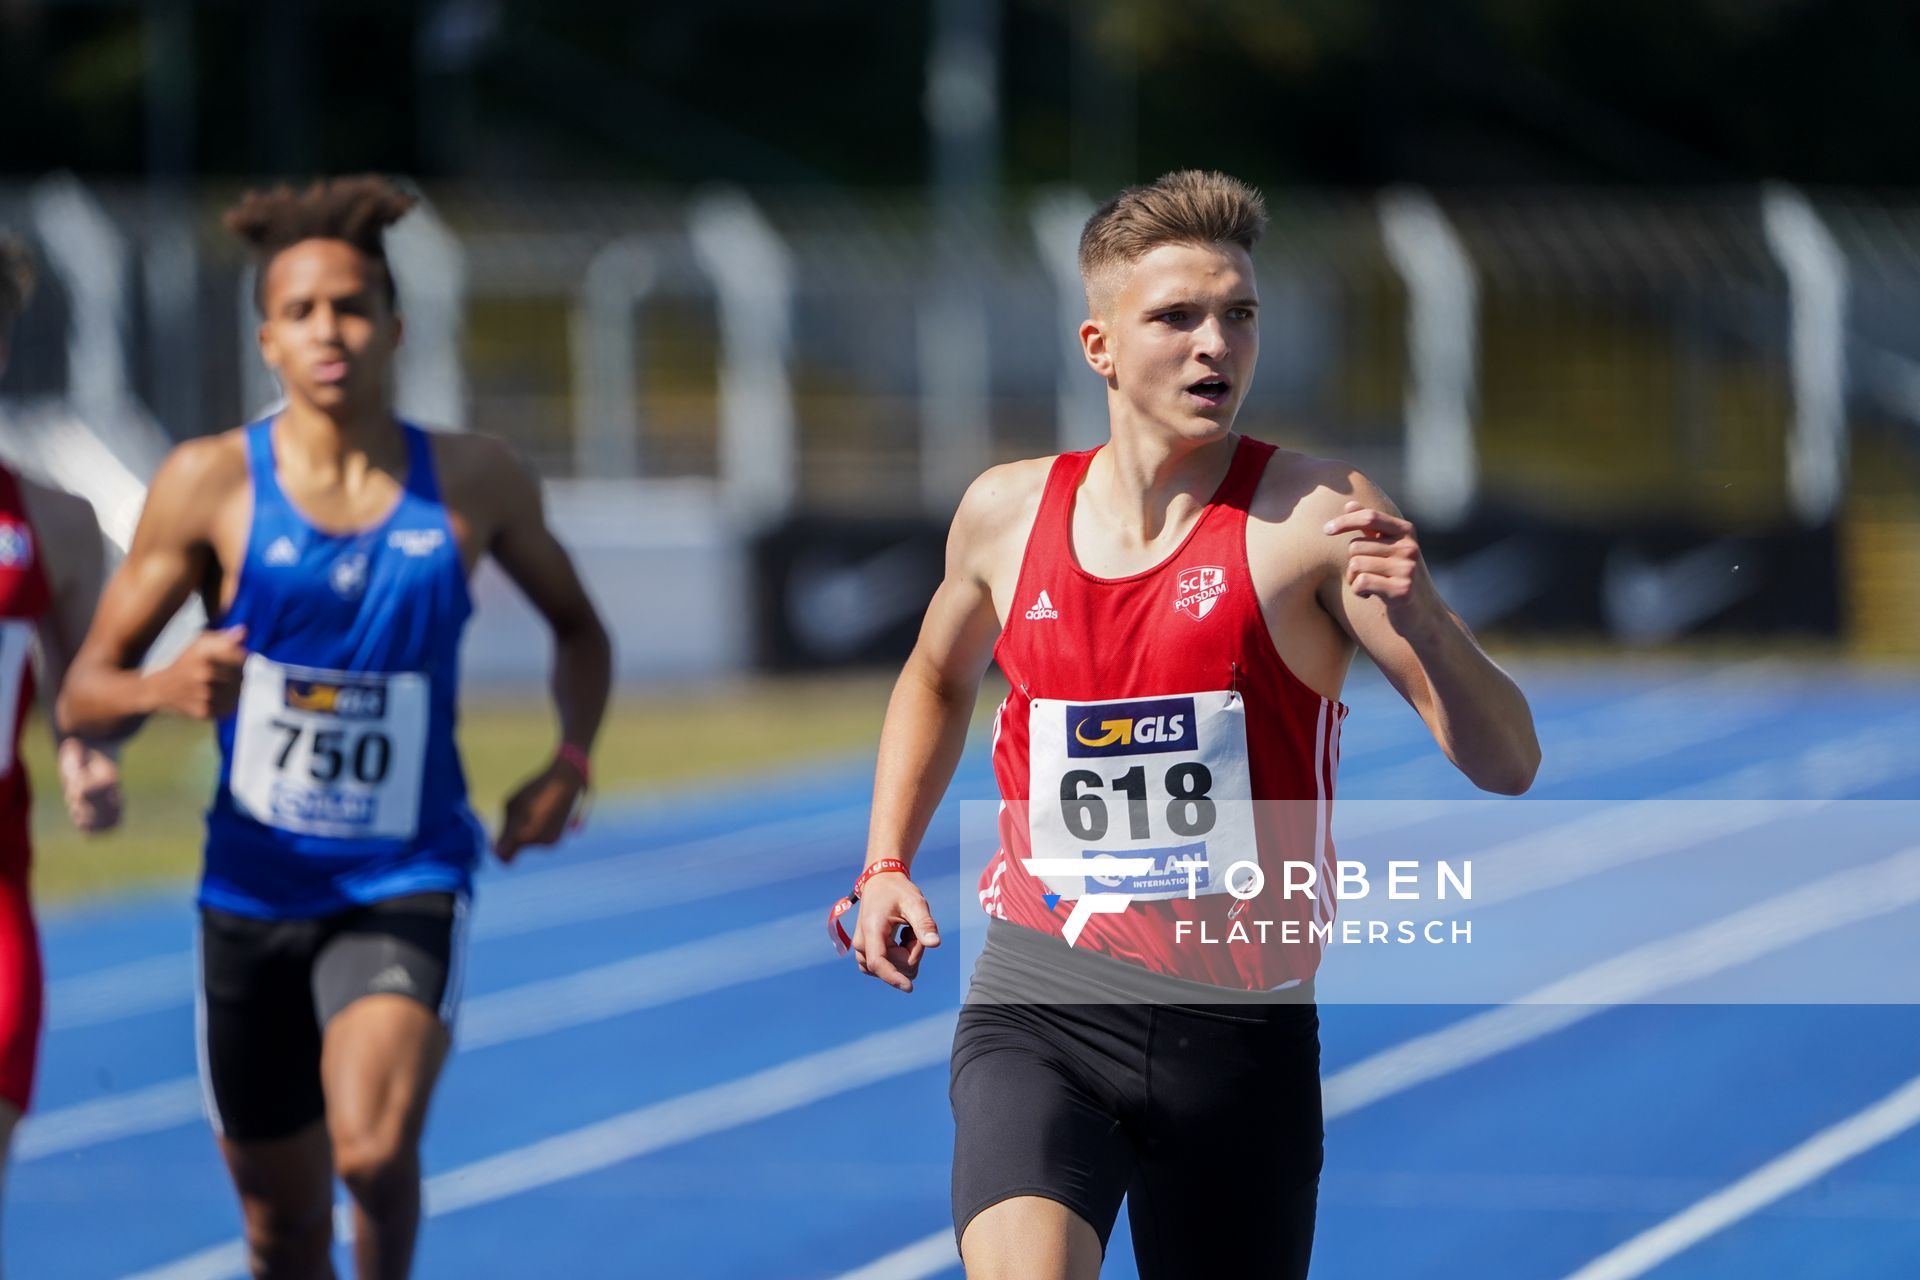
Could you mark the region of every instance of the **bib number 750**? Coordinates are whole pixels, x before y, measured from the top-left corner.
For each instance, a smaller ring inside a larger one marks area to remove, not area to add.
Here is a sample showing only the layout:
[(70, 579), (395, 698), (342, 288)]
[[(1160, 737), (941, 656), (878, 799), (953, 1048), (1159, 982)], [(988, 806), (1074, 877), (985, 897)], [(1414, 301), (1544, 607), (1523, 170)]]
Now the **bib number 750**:
[(341, 729), (308, 729), (306, 725), (275, 719), (269, 726), (285, 737), (276, 757), (276, 769), (285, 772), (303, 736), (310, 734), (308, 774), (316, 782), (334, 782), (350, 771), (352, 779), (365, 784), (377, 784), (386, 778), (392, 762), (392, 742), (388, 735), (378, 730), (370, 730), (356, 735)]

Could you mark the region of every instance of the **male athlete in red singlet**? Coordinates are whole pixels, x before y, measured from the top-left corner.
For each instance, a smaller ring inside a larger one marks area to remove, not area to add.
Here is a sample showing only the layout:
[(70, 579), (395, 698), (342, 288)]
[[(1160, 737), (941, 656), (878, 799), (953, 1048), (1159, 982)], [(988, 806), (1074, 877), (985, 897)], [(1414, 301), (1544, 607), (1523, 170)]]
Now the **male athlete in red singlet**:
[[(82, 499), (28, 482), (0, 464), (0, 1175), (15, 1125), (30, 1101), (40, 1028), (43, 978), (29, 895), (29, 786), (19, 754), (21, 732), (36, 682), (29, 660), (35, 639), (39, 641), (41, 686), (50, 694), (57, 689), (89, 618), (101, 582), (101, 537), (90, 506)], [(69, 814), (82, 831), (102, 831), (118, 821), (119, 809), (117, 766), (109, 756), (74, 737), (57, 734), (59, 768)], [(30, 295), (33, 279), (26, 251), (16, 240), (0, 235), (0, 374), (6, 369), (10, 331)]]
[[(1327, 830), (1345, 708), (1336, 700), (1356, 646), (1365, 650), (1426, 721), (1446, 755), (1480, 787), (1515, 794), (1529, 787), (1540, 757), (1527, 702), (1436, 594), (1409, 524), (1375, 486), (1348, 465), (1276, 449), (1231, 432), (1258, 358), (1258, 302), (1250, 253), (1266, 222), (1260, 195), (1225, 175), (1184, 171), (1120, 194), (1088, 221), (1079, 252), (1090, 312), (1079, 333), (1086, 362), (1107, 384), (1112, 439), (1102, 449), (992, 468), (969, 489), (952, 524), (945, 577), (893, 695), (883, 732), (856, 948), (860, 968), (906, 992), (939, 931), (907, 869), (960, 754), (985, 663), (996, 658), (1012, 687), (995, 720), (994, 767), (1002, 797), (1001, 848), (979, 886), (992, 923), (955, 1038), (952, 1073), (955, 1229), (972, 1280), (1093, 1278), (1124, 1196), (1142, 1279), (1306, 1276), (1322, 1150), (1314, 945), (1284, 941), (1281, 922), (1325, 922), (1334, 906), (1324, 870), (1318, 893), (1284, 896), (1282, 861), (1329, 865)], [(1267, 874), (1244, 914), (1275, 922), (1268, 937), (1232, 931), (1243, 904), (1227, 890), (1230, 870), (1246, 861)]]

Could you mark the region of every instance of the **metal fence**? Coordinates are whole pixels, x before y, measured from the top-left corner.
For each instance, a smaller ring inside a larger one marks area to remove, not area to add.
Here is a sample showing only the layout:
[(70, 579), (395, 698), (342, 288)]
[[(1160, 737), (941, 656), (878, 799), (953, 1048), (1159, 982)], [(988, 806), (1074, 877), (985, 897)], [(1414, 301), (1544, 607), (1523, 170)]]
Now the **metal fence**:
[[(413, 411), (513, 439), (549, 473), (721, 478), (729, 465), (790, 475), (761, 498), (824, 508), (939, 504), (974, 461), (1041, 451), (1100, 432), (1100, 391), (1072, 352), (1071, 240), (1090, 203), (1078, 192), (1045, 192), (988, 223), (938, 220), (924, 202), (552, 187), (529, 191), (448, 186), (399, 231), (395, 255), (410, 319), (405, 392)], [(1375, 200), (1286, 194), (1258, 255), (1264, 305), (1262, 368), (1246, 410), (1249, 429), (1402, 471), (1408, 420), (1474, 449), (1476, 486), (1598, 505), (1697, 502), (1701, 478), (1734, 477), (1733, 511), (1752, 511), (1787, 500), (1787, 439), (1810, 418), (1920, 420), (1920, 209), (1752, 190), (1657, 198), (1528, 193), (1448, 199), (1397, 191)], [(225, 191), (169, 205), (138, 189), (93, 188), (55, 177), (30, 188), (0, 189), (0, 218), (40, 242), (52, 268), (42, 301), (27, 318), (5, 392), (55, 394), (95, 407), (128, 392), (177, 437), (238, 420), (274, 394), (253, 351), (245, 262), (216, 226)]]
[[(1716, 530), (1920, 520), (1920, 206), (1775, 188), (1659, 195), (1387, 192), (1376, 198), (1281, 192), (1257, 259), (1263, 302), (1261, 363), (1241, 424), (1254, 434), (1354, 460), (1435, 528), (1457, 524), (1488, 507), (1592, 524), (1673, 517)], [(990, 462), (1096, 442), (1105, 432), (1103, 389), (1078, 360), (1074, 240), (1092, 203), (1083, 192), (1045, 191), (969, 221), (912, 196), (863, 199), (602, 187), (447, 186), (395, 231), (392, 251), (409, 325), (400, 385), (403, 412), (511, 439), (550, 477), (678, 484), (750, 530), (791, 513), (944, 516), (968, 478)], [(248, 267), (216, 221), (230, 190), (177, 200), (58, 177), (0, 192), (0, 218), (41, 245), (48, 285), (23, 324), (0, 408), (58, 400), (141, 469), (157, 441), (236, 423), (276, 395), (255, 354)]]

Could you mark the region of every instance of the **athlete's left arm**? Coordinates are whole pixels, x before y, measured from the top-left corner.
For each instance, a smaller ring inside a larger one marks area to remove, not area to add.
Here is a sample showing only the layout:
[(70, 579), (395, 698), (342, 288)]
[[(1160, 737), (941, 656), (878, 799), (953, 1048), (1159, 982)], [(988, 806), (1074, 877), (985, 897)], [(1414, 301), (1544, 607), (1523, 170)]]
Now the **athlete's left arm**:
[(462, 443), (484, 452), (485, 488), (493, 529), (486, 548), (547, 623), (555, 636), (551, 688), (559, 716), (561, 743), (552, 761), (509, 798), (494, 852), (508, 862), (523, 846), (552, 844), (561, 837), (588, 782), (586, 763), (609, 701), (612, 669), (612, 642), (567, 553), (547, 524), (539, 478), (507, 447), (484, 437), (467, 437)]
[(1315, 519), (1326, 519), (1322, 529), (1306, 535), (1323, 540), (1327, 573), (1316, 594), (1320, 604), (1369, 656), (1420, 715), (1449, 759), (1479, 788), (1506, 794), (1521, 794), (1532, 784), (1541, 757), (1529, 704), (1515, 682), (1486, 655), (1464, 622), (1444, 603), (1427, 570), (1413, 527), (1384, 493), (1358, 472), (1348, 472), (1345, 484), (1318, 490)]
[(112, 829), (120, 819), (122, 803), (114, 744), (93, 743), (62, 731), (55, 702), (80, 639), (86, 635), (104, 578), (104, 545), (92, 506), (84, 498), (23, 480), (20, 487), (34, 528), (53, 603), (38, 625), (39, 684), (43, 710), (53, 736), (64, 799), (71, 820), (81, 831), (96, 832)]

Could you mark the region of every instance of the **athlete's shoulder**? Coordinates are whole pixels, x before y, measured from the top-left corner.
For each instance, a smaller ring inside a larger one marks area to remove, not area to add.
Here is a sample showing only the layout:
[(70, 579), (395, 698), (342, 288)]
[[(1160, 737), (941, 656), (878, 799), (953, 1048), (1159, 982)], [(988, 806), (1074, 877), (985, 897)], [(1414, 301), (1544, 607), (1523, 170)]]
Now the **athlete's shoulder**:
[(948, 542), (949, 572), (962, 571), (981, 580), (991, 579), (998, 564), (1008, 557), (1017, 555), (1035, 519), (1054, 457), (1044, 457), (994, 465), (976, 478), (962, 497), (951, 526)]
[(246, 428), (235, 428), (181, 442), (170, 451), (150, 482), (136, 537), (137, 547), (186, 546), (204, 541), (238, 495), (245, 494), (250, 483)]
[(150, 501), (170, 496), (192, 497), (197, 503), (203, 503), (247, 482), (249, 478), (247, 428), (238, 427), (181, 442), (172, 448), (156, 473), (150, 487)]
[(1017, 515), (1024, 509), (1037, 506), (1057, 455), (999, 464), (985, 471), (972, 482), (962, 500), (957, 519), (994, 525)]
[(1349, 500), (1397, 514), (1389, 498), (1363, 472), (1344, 460), (1319, 457), (1287, 449), (1276, 450), (1263, 473), (1249, 511), (1255, 522), (1272, 525), (1295, 524), (1314, 529), (1343, 512)]
[(524, 456), (508, 442), (496, 436), (472, 432), (423, 428), (432, 445), (437, 463), (472, 471), (495, 472), (509, 469), (519, 471), (528, 468)]
[(503, 485), (515, 487), (536, 481), (535, 473), (526, 458), (511, 443), (494, 436), (466, 432), (429, 430), (427, 434), (443, 490), (449, 493), (486, 493)]
[(1055, 456), (1007, 462), (991, 467), (973, 481), (962, 498), (953, 523), (955, 537), (988, 538), (1017, 531), (1024, 532), (1037, 511)]

